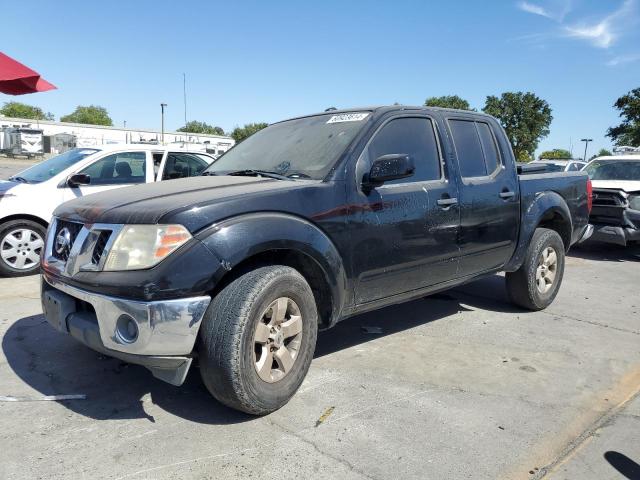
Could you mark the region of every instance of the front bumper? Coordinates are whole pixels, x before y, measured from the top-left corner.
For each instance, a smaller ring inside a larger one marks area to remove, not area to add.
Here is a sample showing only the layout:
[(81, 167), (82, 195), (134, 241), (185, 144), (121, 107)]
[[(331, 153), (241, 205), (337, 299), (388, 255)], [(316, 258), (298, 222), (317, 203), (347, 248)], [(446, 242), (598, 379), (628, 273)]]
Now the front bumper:
[(184, 380), (192, 360), (191, 356), (202, 318), (211, 300), (210, 296), (203, 296), (179, 299), (151, 301), (147, 302), (113, 297), (86, 291), (66, 284), (44, 273), (42, 280), (41, 299), (45, 318), (57, 330), (69, 334), (92, 349), (128, 362), (142, 365), (150, 369), (155, 376), (172, 384), (180, 385)]
[(601, 242), (611, 243), (623, 246), (627, 246), (628, 242), (640, 242), (640, 230), (628, 227), (608, 225), (594, 225), (594, 232), (590, 239)]

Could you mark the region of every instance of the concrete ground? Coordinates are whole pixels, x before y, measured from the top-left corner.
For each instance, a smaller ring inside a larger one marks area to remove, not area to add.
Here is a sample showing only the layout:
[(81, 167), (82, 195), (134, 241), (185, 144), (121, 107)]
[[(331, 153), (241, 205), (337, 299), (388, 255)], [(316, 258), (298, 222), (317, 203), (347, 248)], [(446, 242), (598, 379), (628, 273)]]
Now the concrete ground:
[[(18, 402), (0, 401), (0, 479), (115, 478), (139, 479), (218, 478), (335, 478), (612, 479), (638, 478), (640, 458), (640, 300), (640, 252), (617, 248), (597, 246), (575, 251), (568, 259), (564, 284), (554, 304), (544, 312), (530, 313), (512, 307), (505, 297), (502, 276), (493, 276), (440, 295), (352, 318), (321, 334), (309, 375), (290, 403), (276, 413), (258, 419), (224, 408), (209, 396), (194, 369), (181, 389), (154, 379), (145, 369), (101, 356), (50, 328), (40, 313), (38, 278), (0, 279), (0, 396), (18, 397)], [(45, 395), (85, 394), (85, 400), (35, 401)], [(366, 333), (362, 327), (378, 327), (381, 333)]]

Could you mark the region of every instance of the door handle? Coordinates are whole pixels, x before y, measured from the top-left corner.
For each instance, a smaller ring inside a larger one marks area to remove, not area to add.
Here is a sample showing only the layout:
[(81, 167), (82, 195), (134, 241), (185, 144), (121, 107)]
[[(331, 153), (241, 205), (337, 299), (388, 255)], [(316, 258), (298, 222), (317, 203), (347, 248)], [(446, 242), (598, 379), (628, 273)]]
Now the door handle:
[(446, 207), (457, 204), (458, 203), (458, 199), (454, 197), (455, 198), (443, 198), (436, 201), (439, 206)]
[(511, 191), (504, 191), (498, 194), (503, 199), (507, 199), (511, 198), (515, 196), (515, 192)]

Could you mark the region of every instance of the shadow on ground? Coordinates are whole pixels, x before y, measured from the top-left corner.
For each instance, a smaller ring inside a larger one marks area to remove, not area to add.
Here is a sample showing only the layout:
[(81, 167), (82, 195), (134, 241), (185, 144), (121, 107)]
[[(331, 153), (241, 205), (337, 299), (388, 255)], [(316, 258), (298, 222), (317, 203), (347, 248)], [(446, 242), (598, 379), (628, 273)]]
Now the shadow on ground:
[[(119, 360), (103, 356), (83, 346), (70, 337), (56, 331), (46, 323), (42, 315), (21, 318), (9, 328), (2, 341), (2, 348), (9, 365), (20, 379), (43, 395), (87, 394), (86, 400), (75, 400), (60, 402), (72, 411), (97, 420), (147, 418), (151, 423), (156, 420), (145, 411), (145, 402), (150, 402), (170, 413), (189, 421), (210, 424), (227, 424), (243, 422), (254, 418), (222, 406), (209, 395), (200, 379), (198, 369), (193, 367), (183, 387), (175, 387), (156, 379), (143, 367), (127, 364)], [(388, 335), (403, 331), (447, 317), (460, 311), (478, 308), (496, 311), (513, 311), (502, 293), (504, 280), (499, 276), (492, 276), (450, 292), (356, 316), (339, 324), (333, 329), (320, 333), (315, 356), (320, 357)], [(378, 329), (380, 333), (369, 333)], [(4, 396), (13, 394), (5, 391)]]
[(572, 247), (568, 256), (589, 260), (615, 262), (640, 262), (640, 246), (636, 245), (630, 245), (626, 247), (612, 244), (597, 242), (589, 242)]

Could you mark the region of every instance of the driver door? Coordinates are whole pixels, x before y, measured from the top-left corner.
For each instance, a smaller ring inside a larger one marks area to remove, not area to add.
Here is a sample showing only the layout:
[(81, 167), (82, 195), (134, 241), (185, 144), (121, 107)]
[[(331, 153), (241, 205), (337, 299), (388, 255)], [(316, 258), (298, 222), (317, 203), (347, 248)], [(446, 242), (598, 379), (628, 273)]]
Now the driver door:
[(149, 156), (150, 152), (140, 151), (124, 151), (110, 154), (97, 160), (76, 173), (88, 174), (90, 178), (90, 184), (73, 187), (65, 187), (65, 201), (75, 198), (116, 188), (145, 183), (153, 180), (153, 170)]

